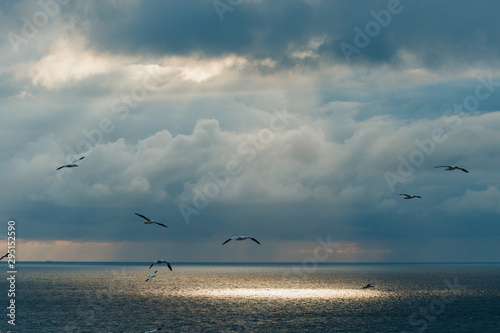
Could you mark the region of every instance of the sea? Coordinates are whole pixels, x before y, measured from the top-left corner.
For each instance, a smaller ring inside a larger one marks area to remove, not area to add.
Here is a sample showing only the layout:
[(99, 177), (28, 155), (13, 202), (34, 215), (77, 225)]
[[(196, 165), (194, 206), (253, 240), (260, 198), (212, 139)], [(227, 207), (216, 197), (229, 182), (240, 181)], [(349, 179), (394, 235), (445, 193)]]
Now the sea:
[[(164, 265), (155, 265), (150, 269), (148, 263), (17, 262), (15, 273), (9, 273), (6, 264), (0, 284), (0, 307), (3, 313), (0, 319), (0, 330), (4, 332), (146, 332), (161, 328), (158, 332), (393, 332), (500, 332), (500, 263), (355, 263), (349, 264), (277, 263), (171, 263), (173, 272)], [(145, 281), (155, 270), (157, 275)], [(370, 283), (374, 287), (362, 289)]]

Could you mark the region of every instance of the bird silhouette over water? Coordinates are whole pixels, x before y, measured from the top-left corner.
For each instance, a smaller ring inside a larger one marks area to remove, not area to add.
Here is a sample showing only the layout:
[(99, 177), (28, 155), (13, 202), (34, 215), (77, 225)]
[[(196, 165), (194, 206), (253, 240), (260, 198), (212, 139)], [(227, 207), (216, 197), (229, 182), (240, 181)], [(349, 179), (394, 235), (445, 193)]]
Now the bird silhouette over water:
[(155, 277), (155, 274), (158, 272), (156, 271), (148, 277), (145, 282), (147, 282), (151, 279)]
[(172, 271), (172, 268), (169, 262), (162, 260), (156, 260), (150, 265), (149, 270), (153, 265), (158, 264), (160, 264), (165, 263), (170, 270)]
[(8, 257), (9, 253), (8, 253), (4, 255), (0, 258), (0, 260), (1, 260), (6, 257)]
[(160, 330), (162, 330), (162, 328), (158, 328), (153, 330), (141, 332), (139, 333), (152, 333), (156, 332)]
[(366, 286), (362, 287), (362, 289), (374, 288), (375, 287), (371, 284), (367, 284)]

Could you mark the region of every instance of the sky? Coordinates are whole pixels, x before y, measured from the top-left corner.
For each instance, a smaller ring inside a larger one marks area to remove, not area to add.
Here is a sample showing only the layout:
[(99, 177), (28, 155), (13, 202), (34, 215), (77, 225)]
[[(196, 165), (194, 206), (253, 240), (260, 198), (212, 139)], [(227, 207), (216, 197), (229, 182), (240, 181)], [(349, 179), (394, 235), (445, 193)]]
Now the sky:
[[(15, 221), (17, 261), (150, 261), (162, 259), (174, 262), (297, 262), (312, 267), (323, 262), (500, 262), (500, 57), (500, 21), (496, 18), (500, 5), (497, 1), (445, 1), (259, 0), (126, 1), (13, 0), (0, 2), (0, 189), (1, 237), (6, 245), (8, 221)], [(250, 235), (261, 241), (261, 246), (251, 241), (222, 243), (234, 235)], [(135, 213), (142, 214), (169, 226), (147, 225)], [(440, 165), (459, 165), (470, 172), (446, 171)], [(85, 155), (76, 168), (55, 169)], [(422, 196), (406, 201), (401, 193)]]

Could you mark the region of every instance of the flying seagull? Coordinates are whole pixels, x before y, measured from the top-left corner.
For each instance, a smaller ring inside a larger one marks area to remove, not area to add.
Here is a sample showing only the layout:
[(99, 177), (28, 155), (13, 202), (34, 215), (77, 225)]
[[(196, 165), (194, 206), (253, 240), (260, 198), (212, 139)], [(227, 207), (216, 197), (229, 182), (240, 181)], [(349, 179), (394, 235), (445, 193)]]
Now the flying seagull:
[(68, 164), (61, 166), (55, 170), (59, 170), (66, 167), (69, 168), (78, 167), (78, 165), (76, 163), (81, 160), (84, 159), (85, 156), (84, 156), (74, 161), (69, 164)]
[(162, 330), (162, 328), (157, 328), (159, 329), (149, 330), (151, 331), (140, 332), (143, 333), (152, 333), (156, 332), (160, 330)]
[(404, 194), (400, 194), (398, 195), (403, 195), (406, 197), (403, 199), (410, 199), (417, 198), (421, 198), (421, 196), (415, 195)]
[(248, 236), (234, 236), (227, 240), (221, 245), (223, 245), (232, 240), (241, 241), (241, 240), (250, 239), (254, 241), (255, 242), (260, 245), (259, 240), (258, 242), (255, 238)]
[(172, 268), (169, 262), (162, 260), (156, 260), (150, 265), (149, 269), (150, 268), (155, 264), (160, 264), (165, 263), (172, 272)]
[(371, 284), (367, 284), (366, 286), (362, 287), (362, 289), (374, 288), (375, 287)]
[(9, 253), (6, 254), (0, 258), (0, 260), (1, 260), (6, 257), (8, 257)]
[(165, 225), (156, 221), (152, 220), (148, 218), (143, 215), (136, 213), (135, 214), (145, 219), (146, 220), (145, 224), (157, 224), (164, 227), (168, 228), (169, 227)]
[(147, 282), (154, 277), (156, 276), (154, 275), (158, 272), (156, 271), (148, 277), (145, 282)]
[(445, 169), (446, 171), (457, 170), (455, 169), (461, 170), (466, 173), (468, 173), (469, 172), (465, 169), (454, 165), (452, 166), (444, 165), (442, 166), (435, 166), (435, 168), (447, 168)]

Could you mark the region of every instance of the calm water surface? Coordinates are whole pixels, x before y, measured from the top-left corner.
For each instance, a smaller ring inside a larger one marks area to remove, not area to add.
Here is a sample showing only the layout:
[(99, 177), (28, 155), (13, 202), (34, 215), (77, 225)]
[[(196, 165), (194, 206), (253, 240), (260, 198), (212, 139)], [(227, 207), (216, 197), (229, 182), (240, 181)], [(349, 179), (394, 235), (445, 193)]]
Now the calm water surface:
[[(0, 326), (3, 331), (21, 332), (141, 332), (161, 327), (164, 332), (500, 332), (500, 264), (337, 264), (313, 266), (303, 266), (299, 264), (261, 264), (249, 265), (227, 264), (173, 264), (173, 272), (163, 265), (148, 269), (149, 264), (19, 263), (16, 284), (16, 327), (7, 324), (8, 286), (5, 277), (0, 284), (1, 292), (0, 301), (4, 309)], [(157, 276), (146, 283), (146, 277), (158, 269)], [(360, 289), (368, 283), (374, 284), (375, 289)]]

